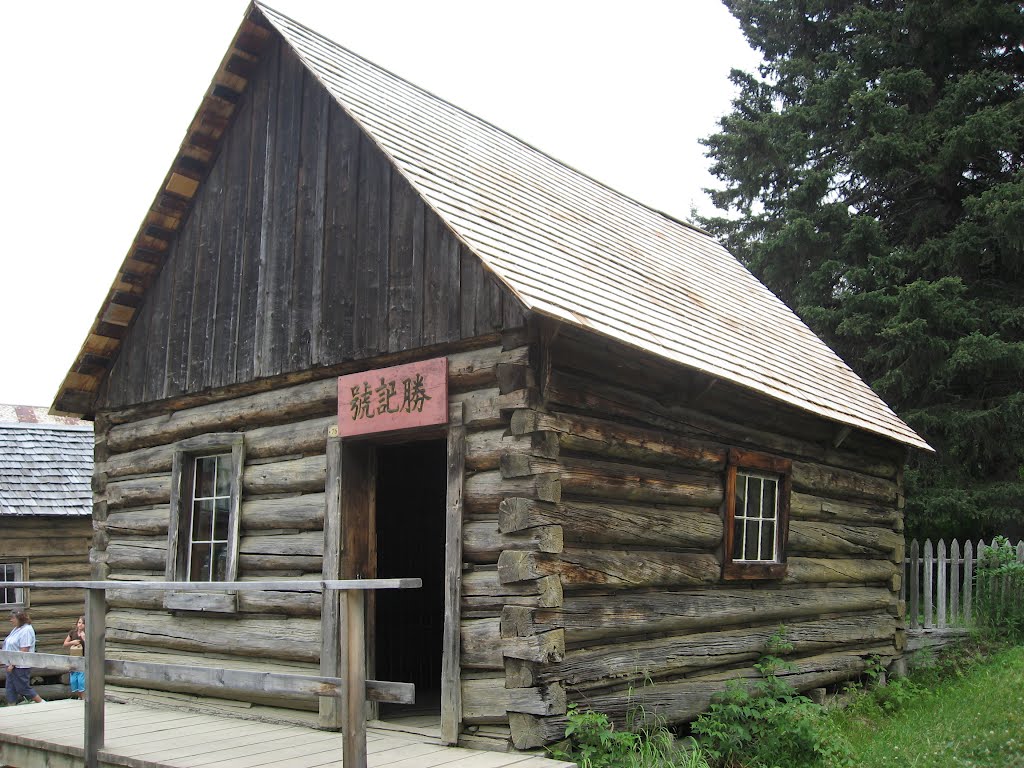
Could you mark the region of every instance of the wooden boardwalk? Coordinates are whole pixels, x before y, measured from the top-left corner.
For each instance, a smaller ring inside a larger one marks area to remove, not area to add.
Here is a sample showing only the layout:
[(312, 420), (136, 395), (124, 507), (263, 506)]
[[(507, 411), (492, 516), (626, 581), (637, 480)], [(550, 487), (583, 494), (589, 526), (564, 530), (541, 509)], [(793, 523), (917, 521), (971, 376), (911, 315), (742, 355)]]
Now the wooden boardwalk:
[[(107, 702), (105, 749), (100, 752), (101, 766), (136, 768), (341, 768), (342, 735), (291, 725), (265, 723), (182, 711)], [(83, 766), (83, 703), (76, 699), (42, 704), (0, 708), (0, 765), (18, 768), (69, 768)], [(368, 765), (383, 768), (568, 768), (572, 764), (526, 754), (492, 752), (442, 746), (437, 739), (419, 735), (369, 728), (367, 740)]]

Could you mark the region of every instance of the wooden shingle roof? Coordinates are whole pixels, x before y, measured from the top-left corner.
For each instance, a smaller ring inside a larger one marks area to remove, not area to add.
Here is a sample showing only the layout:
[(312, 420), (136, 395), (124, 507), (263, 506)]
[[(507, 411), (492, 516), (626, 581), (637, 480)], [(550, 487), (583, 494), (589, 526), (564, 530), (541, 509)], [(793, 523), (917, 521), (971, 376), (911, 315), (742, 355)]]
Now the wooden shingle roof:
[(93, 430), (91, 425), (73, 425), (53, 423), (0, 423), (0, 516), (89, 517), (92, 513)]
[(833, 420), (922, 448), (927, 445), (804, 323), (708, 234), (650, 209), (576, 171), (502, 131), (370, 63), (285, 16), (261, 5), (263, 12), (322, 83), (391, 158), (434, 209), (530, 309), (606, 335)]
[(238, 34), (251, 36), (251, 19), (269, 22), (347, 113), (351, 115), (455, 233), (529, 309), (619, 340), (655, 355), (735, 383), (836, 422), (928, 450), (928, 446), (861, 379), (790, 310), (707, 233), (648, 208), (578, 172), (495, 127), (363, 59), (282, 14), (256, 2)]

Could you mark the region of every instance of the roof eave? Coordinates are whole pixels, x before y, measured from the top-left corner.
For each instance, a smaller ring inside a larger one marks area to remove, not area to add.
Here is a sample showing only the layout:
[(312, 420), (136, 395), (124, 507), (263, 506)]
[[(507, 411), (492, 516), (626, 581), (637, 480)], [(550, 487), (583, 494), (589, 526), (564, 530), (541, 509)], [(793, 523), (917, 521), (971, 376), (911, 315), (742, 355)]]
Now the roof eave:
[(160, 272), (175, 236), (189, 213), (194, 196), (214, 163), (220, 147), (221, 138), (227, 130), (236, 111), (235, 107), (246, 87), (264, 47), (273, 34), (254, 4), (250, 4), (234, 37), (201, 102), (167, 174), (151, 205), (76, 357), (59, 388), (50, 409), (50, 414), (91, 418), (95, 415), (96, 398), (119, 353), (122, 341), (131, 325), (142, 299)]
[[(728, 374), (686, 361), (682, 361), (671, 355), (659, 353), (648, 348), (639, 346), (610, 335), (580, 318), (551, 306), (541, 306), (522, 297), (524, 304), (530, 312), (548, 317), (559, 322), (565, 322), (583, 330), (613, 338), (646, 354), (654, 354), (667, 361), (710, 376), (722, 378), (759, 396), (780, 402), (831, 422), (842, 428), (848, 427), (915, 449), (931, 453), (937, 452), (927, 442), (901, 420), (907, 434), (902, 434), (880, 428), (870, 422), (860, 420), (843, 413), (823, 408), (815, 408), (803, 401), (795, 398), (786, 398), (776, 393), (768, 393), (737, 381)], [(884, 402), (880, 401), (885, 408), (891, 412)]]

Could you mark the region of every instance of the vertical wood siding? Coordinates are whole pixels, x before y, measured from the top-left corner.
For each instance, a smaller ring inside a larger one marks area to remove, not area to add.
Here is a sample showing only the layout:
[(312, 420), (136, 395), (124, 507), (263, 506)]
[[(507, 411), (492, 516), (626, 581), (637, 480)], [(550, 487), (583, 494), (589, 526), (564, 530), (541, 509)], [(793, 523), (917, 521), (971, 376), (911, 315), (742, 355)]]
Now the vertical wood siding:
[(519, 304), (455, 238), (378, 149), (287, 48), (275, 43), (268, 48), (211, 169), (171, 250), (170, 257), (132, 325), (108, 381), (103, 407), (117, 408), (312, 368), (463, 339), (523, 324)]

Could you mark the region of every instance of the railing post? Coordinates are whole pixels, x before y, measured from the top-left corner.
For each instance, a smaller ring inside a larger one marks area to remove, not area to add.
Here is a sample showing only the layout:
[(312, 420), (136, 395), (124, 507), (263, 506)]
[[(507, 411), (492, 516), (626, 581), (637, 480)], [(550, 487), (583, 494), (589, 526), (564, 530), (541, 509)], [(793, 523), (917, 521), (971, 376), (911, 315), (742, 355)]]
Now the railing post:
[(104, 710), (105, 688), (105, 677), (104, 662), (105, 658), (106, 594), (103, 589), (89, 587), (87, 591), (85, 616), (86, 624), (85, 684), (86, 689), (84, 731), (85, 768), (99, 768), (99, 752), (104, 746), (105, 715)]
[(367, 768), (366, 723), (366, 671), (364, 609), (365, 604), (364, 591), (357, 589), (342, 591), (342, 598), (345, 614), (344, 631), (345, 631), (343, 660), (346, 685), (343, 700), (344, 705), (343, 748), (343, 764), (345, 768)]

